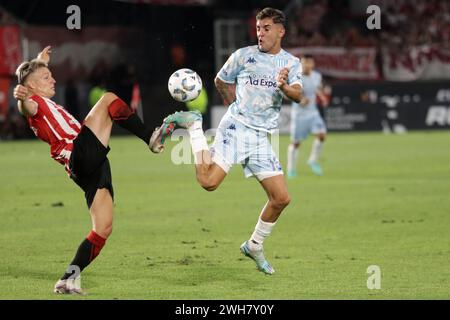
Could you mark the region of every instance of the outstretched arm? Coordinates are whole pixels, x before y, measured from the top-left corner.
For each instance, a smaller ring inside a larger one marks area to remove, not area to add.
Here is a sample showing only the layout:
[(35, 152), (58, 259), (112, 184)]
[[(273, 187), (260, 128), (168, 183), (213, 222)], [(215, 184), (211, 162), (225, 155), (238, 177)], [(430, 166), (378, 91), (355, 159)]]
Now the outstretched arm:
[(228, 106), (234, 102), (236, 98), (235, 88), (235, 84), (230, 84), (226, 83), (219, 78), (217, 76), (215, 79), (215, 85), (217, 89), (222, 97), (226, 106)]

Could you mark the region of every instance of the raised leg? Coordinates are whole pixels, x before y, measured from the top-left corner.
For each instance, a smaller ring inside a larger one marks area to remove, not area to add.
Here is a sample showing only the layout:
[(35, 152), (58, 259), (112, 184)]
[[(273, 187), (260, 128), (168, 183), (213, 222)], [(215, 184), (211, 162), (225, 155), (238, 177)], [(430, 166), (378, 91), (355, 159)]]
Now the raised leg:
[(104, 146), (108, 146), (113, 122), (117, 123), (120, 126), (132, 133), (136, 136), (141, 139), (147, 144), (149, 144), (151, 132), (151, 130), (144, 125), (140, 119), (128, 105), (113, 93), (107, 91), (93, 107), (85, 119), (84, 124), (94, 133)]
[(108, 109), (112, 102), (119, 98), (114, 94), (107, 91), (100, 99), (89, 112), (84, 121), (84, 123), (96, 136), (102, 144), (106, 147), (109, 145), (109, 141), (111, 133), (113, 122), (109, 114)]

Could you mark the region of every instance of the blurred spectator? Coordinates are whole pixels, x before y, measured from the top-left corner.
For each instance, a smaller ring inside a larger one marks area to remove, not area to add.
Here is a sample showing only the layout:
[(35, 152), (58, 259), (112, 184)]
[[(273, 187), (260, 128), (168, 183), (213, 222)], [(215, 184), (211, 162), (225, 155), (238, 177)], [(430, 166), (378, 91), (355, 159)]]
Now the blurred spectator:
[(108, 91), (111, 91), (117, 94), (124, 101), (130, 105), (132, 98), (133, 87), (136, 82), (136, 74), (134, 65), (124, 63), (116, 66), (113, 70), (111, 74), (111, 82), (107, 86)]
[(88, 99), (90, 108), (92, 108), (100, 99), (103, 94), (107, 92), (105, 83), (106, 82), (102, 81), (101, 82), (93, 86), (90, 90), (88, 95)]
[(170, 51), (172, 60), (172, 64), (174, 67), (174, 69), (176, 69), (185, 67), (186, 63), (186, 51), (185, 47), (180, 44), (175, 44), (171, 47)]
[(376, 3), (381, 7), (382, 17), (382, 28), (380, 32), (369, 31), (364, 25), (368, 15), (364, 12), (355, 12), (358, 10), (352, 10), (351, 2), (345, 1), (320, 0), (318, 1), (304, 1), (302, 6), (292, 13), (288, 20), (288, 37), (287, 42), (288, 46), (343, 46), (347, 47), (384, 46), (407, 50), (410, 46), (429, 45), (433, 44), (448, 46), (450, 39), (450, 2), (437, 0), (377, 0)]
[(207, 113), (208, 101), (208, 97), (206, 89), (203, 87), (199, 96), (195, 99), (186, 103), (186, 106), (189, 111), (195, 111), (195, 110), (199, 111), (203, 114)]
[(19, 139), (29, 138), (34, 136), (33, 132), (31, 131), (29, 127), (26, 123), (25, 117), (20, 114), (16, 105), (11, 105), (11, 106), (4, 122), (0, 123), (0, 140)]
[(64, 90), (65, 100), (65, 104), (69, 112), (79, 121), (81, 121), (79, 106), (78, 91), (72, 79), (71, 79), (66, 83), (65, 92)]
[(256, 16), (258, 13), (262, 8), (260, 8), (253, 10), (250, 14), (249, 18), (247, 20), (247, 31), (248, 35), (249, 43), (253, 44), (257, 43), (257, 36), (255, 28), (257, 23)]
[(108, 72), (108, 68), (106, 64), (103, 60), (99, 60), (96, 64), (92, 70), (89, 79), (91, 85), (91, 89), (89, 91), (88, 95), (88, 99), (89, 107), (92, 108), (106, 91), (107, 82), (106, 79)]

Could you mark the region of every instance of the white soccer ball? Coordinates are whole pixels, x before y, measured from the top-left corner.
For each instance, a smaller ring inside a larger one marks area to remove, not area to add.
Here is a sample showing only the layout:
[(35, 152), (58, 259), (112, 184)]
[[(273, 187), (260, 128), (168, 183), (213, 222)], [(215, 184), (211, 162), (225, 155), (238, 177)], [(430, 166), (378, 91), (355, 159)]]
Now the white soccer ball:
[(170, 77), (168, 83), (168, 89), (172, 97), (176, 100), (182, 102), (187, 102), (196, 99), (200, 95), (202, 88), (202, 81), (198, 74), (194, 71), (186, 68), (175, 71)]

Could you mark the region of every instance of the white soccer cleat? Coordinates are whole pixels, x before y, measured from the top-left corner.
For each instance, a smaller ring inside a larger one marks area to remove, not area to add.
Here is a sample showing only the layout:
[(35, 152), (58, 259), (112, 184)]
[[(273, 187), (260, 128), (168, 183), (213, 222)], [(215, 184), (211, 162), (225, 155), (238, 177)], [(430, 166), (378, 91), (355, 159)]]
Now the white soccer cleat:
[(250, 249), (250, 247), (247, 240), (241, 245), (240, 249), (243, 254), (248, 257), (254, 260), (257, 266), (257, 269), (262, 272), (270, 275), (274, 273), (275, 271), (269, 263), (265, 258), (263, 252), (263, 248), (261, 244), (260, 249), (254, 250)]
[(54, 287), (54, 293), (59, 294), (74, 294), (85, 295), (85, 293), (81, 288), (81, 281), (80, 277), (76, 278), (77, 279), (58, 280)]
[(67, 280), (60, 280), (62, 279), (58, 280), (54, 287), (54, 293), (60, 294), (64, 294), (68, 293), (68, 292), (66, 284)]

